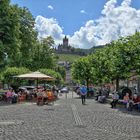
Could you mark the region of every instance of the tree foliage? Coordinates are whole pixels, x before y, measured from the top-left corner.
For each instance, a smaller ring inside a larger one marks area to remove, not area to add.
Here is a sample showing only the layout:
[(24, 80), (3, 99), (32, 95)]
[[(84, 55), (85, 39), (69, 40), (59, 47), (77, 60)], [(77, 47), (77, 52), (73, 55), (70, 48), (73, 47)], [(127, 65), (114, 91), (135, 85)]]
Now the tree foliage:
[(24, 7), (22, 8), (17, 5), (10, 5), (10, 1), (8, 0), (1, 0), (0, 3), (0, 66), (1, 68), (10, 67), (26, 67), (30, 69), (31, 70), (37, 70), (41, 68), (54, 68), (55, 64), (55, 59), (53, 52), (54, 39), (51, 37), (50, 36), (40, 40), (38, 40), (37, 35), (37, 33), (34, 27), (35, 23), (35, 20), (32, 15), (28, 9)]
[(49, 36), (50, 37), (47, 37), (43, 39), (39, 42), (38, 43), (34, 49), (33, 60), (32, 65), (33, 69), (38, 70), (36, 69), (44, 68), (51, 69), (55, 67), (55, 57), (53, 51), (54, 51), (53, 48), (54, 42), (53, 38)]
[(60, 73), (55, 71), (51, 69), (40, 69), (39, 71), (47, 75), (54, 77), (56, 80), (54, 81), (58, 86), (58, 84), (62, 84), (64, 81)]
[[(116, 80), (116, 89), (118, 89), (119, 85), (119, 80), (129, 78), (133, 70), (134, 72), (134, 69), (137, 73), (138, 75), (140, 72), (140, 33), (138, 32), (134, 33), (136, 34), (127, 37), (123, 37), (117, 40), (105, 45), (105, 47), (97, 50), (96, 52), (91, 55), (90, 55), (85, 58), (87, 61), (83, 61), (83, 59), (81, 59), (75, 62), (72, 69), (73, 78), (81, 81), (84, 79), (86, 80), (86, 78), (91, 79), (94, 81), (94, 84), (103, 84)], [(86, 68), (86, 72), (84, 67), (89, 67), (87, 68)], [(90, 76), (86, 74), (86, 73), (90, 74)]]
[(64, 67), (57, 65), (56, 65), (54, 69), (56, 72), (60, 73), (63, 79), (65, 79), (66, 75), (66, 69)]
[(12, 76), (14, 76), (22, 74), (29, 72), (29, 69), (23, 67), (19, 68), (15, 67), (10, 67), (8, 68), (4, 71), (1, 73), (3, 80), (4, 83), (8, 83), (10, 85), (20, 85), (23, 81), (24, 80), (17, 79)]
[(91, 66), (89, 61), (87, 57), (84, 57), (80, 59), (76, 61), (75, 61), (72, 67), (72, 73), (73, 79), (74, 79), (84, 84), (87, 84), (88, 87), (89, 82), (91, 79), (92, 71), (91, 70)]

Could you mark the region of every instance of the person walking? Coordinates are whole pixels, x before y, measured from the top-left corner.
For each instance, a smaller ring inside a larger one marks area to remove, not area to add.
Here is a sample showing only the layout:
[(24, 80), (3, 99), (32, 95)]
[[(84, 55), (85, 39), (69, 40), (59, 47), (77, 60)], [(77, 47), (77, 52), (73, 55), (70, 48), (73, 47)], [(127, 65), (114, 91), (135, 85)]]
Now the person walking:
[(82, 102), (82, 104), (85, 105), (85, 103), (87, 92), (87, 87), (86, 89), (85, 85), (82, 85), (81, 89), (80, 87), (80, 91)]

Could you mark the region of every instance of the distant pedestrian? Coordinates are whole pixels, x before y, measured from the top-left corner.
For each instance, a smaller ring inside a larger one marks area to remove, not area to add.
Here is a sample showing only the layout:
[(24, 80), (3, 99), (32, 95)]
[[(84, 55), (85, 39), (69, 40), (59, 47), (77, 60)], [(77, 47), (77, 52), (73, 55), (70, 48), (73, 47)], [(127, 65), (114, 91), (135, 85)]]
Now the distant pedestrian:
[(87, 92), (87, 87), (86, 89), (85, 85), (82, 85), (81, 89), (80, 87), (80, 91), (82, 102), (83, 106), (85, 103)]

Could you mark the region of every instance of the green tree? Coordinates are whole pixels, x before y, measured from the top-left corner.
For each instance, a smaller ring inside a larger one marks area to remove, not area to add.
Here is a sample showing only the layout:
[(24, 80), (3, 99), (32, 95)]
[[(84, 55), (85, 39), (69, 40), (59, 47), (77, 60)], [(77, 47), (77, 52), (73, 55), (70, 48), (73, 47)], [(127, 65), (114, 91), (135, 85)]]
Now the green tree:
[(49, 69), (54, 68), (55, 64), (55, 55), (53, 51), (54, 51), (53, 47), (54, 43), (54, 39), (53, 41), (52, 37), (48, 37), (46, 38), (41, 40), (36, 47), (34, 51), (35, 52), (33, 58), (33, 68), (37, 70), (38, 69), (43, 68), (47, 68)]
[(119, 86), (119, 80), (123, 79), (127, 79), (129, 76), (131, 72), (132, 68), (132, 56), (130, 54), (131, 50), (131, 46), (129, 46), (127, 38), (122, 38), (117, 41), (112, 43), (111, 46), (112, 44), (112, 59), (110, 59), (110, 65), (111, 63), (110, 67), (111, 66), (110, 68), (112, 73), (112, 79), (115, 80), (116, 80), (116, 90), (118, 90)]
[(14, 76), (27, 73), (28, 71), (29, 73), (29, 69), (21, 67), (22, 68), (12, 67), (8, 67), (6, 70), (1, 73), (1, 74), (3, 78), (2, 82), (3, 81), (5, 83), (6, 83), (11, 86), (12, 85), (18, 85), (19, 86), (23, 81), (24, 80), (17, 79), (12, 77)]
[[(88, 79), (92, 79), (94, 82), (95, 83), (100, 84), (104, 84), (115, 80), (116, 82), (116, 90), (118, 90), (119, 86), (119, 81), (122, 80), (129, 78), (132, 71), (135, 70), (139, 75), (140, 71), (140, 33), (138, 32), (134, 33), (136, 34), (126, 37), (124, 37), (105, 45), (105, 47), (100, 49), (96, 51), (91, 55), (86, 57), (85, 59), (88, 59), (89, 62), (84, 61), (80, 60), (75, 62), (73, 66), (73, 72), (72, 72), (74, 80), (75, 79), (81, 81), (87, 77), (88, 77), (88, 74), (90, 74), (90, 78)], [(89, 72), (87, 75), (86, 72)], [(88, 67), (85, 69), (83, 68)]]
[(0, 51), (0, 57), (1, 59), (0, 66), (4, 66), (2, 65), (7, 64), (10, 66), (15, 66), (20, 67), (22, 66), (30, 68), (31, 66), (33, 56), (34, 49), (37, 43), (37, 34), (34, 28), (35, 21), (32, 15), (27, 8), (21, 8), (17, 6), (19, 5), (10, 5), (10, 4), (9, 0), (1, 0), (0, 3)]
[(37, 33), (34, 28), (35, 22), (35, 21), (32, 15), (28, 9), (24, 7), (24, 8), (17, 7), (16, 5), (12, 7), (14, 7), (15, 8), (19, 15), (20, 32), (20, 43), (21, 41), (20, 50), (20, 55), (19, 53), (20, 59), (19, 66), (23, 66), (26, 67), (31, 68), (32, 58), (34, 56), (32, 56), (34, 52), (34, 49), (37, 44)]
[(86, 57), (84, 57), (74, 62), (72, 66), (72, 75), (73, 79), (80, 82), (81, 83), (83, 83), (87, 85), (88, 88), (89, 82), (90, 82), (92, 73), (91, 74), (92, 70), (91, 72), (91, 66), (88, 58)]
[(127, 44), (127, 45), (129, 48), (129, 52), (127, 52), (127, 56), (128, 54), (130, 61), (131, 59), (130, 67), (131, 65), (131, 70), (135, 70), (139, 75), (140, 71), (140, 33), (136, 31), (136, 33), (134, 35), (130, 36), (127, 37), (127, 41), (128, 39)]
[(56, 72), (60, 73), (63, 79), (65, 79), (66, 75), (66, 69), (64, 67), (57, 65), (56, 65), (54, 69)]
[(91, 75), (94, 79), (94, 83), (97, 84), (104, 85), (102, 84), (110, 82), (110, 70), (109, 63), (110, 65), (109, 58), (109, 53), (107, 48), (103, 48), (105, 49), (101, 49), (95, 52), (97, 53), (90, 55), (90, 62), (92, 69), (91, 68), (92, 72), (92, 75)]
[(47, 75), (51, 76), (55, 78), (55, 82), (54, 80), (53, 82), (58, 85), (63, 83), (64, 81), (60, 73), (55, 71), (51, 69), (40, 69), (39, 71)]
[(10, 1), (8, 0), (1, 0), (0, 3), (0, 43), (1, 57), (4, 64), (5, 62), (3, 61), (8, 59), (11, 60), (16, 60), (17, 55), (16, 57), (15, 51), (16, 52), (20, 51), (19, 50), (19, 46), (20, 44), (18, 40), (19, 36), (19, 27), (18, 18), (18, 14), (12, 6), (9, 5)]

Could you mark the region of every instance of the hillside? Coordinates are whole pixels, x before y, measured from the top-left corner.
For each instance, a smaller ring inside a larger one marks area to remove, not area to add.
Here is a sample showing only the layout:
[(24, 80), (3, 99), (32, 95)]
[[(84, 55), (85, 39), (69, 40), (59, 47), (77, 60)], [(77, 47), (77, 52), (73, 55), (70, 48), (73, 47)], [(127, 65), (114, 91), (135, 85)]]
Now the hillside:
[(94, 46), (88, 50), (88, 54), (94, 53), (96, 50), (101, 49), (105, 47), (105, 45), (101, 45), (99, 46)]
[[(58, 53), (56, 55), (58, 59), (58, 61), (67, 61), (71, 63), (80, 58), (89, 54), (91, 54), (95, 52), (95, 51), (104, 47), (106, 46), (103, 45), (99, 45), (101, 46), (95, 46), (89, 49), (81, 49), (77, 48), (79, 49), (75, 48), (75, 51), (77, 54), (71, 54), (73, 53), (68, 52), (64, 52)], [(80, 54), (83, 53), (85, 55), (81, 56)], [(78, 56), (78, 54), (78, 52), (79, 54)]]
[(74, 54), (57, 54), (58, 60), (59, 61), (67, 61), (71, 63), (78, 59), (82, 57), (82, 56)]

